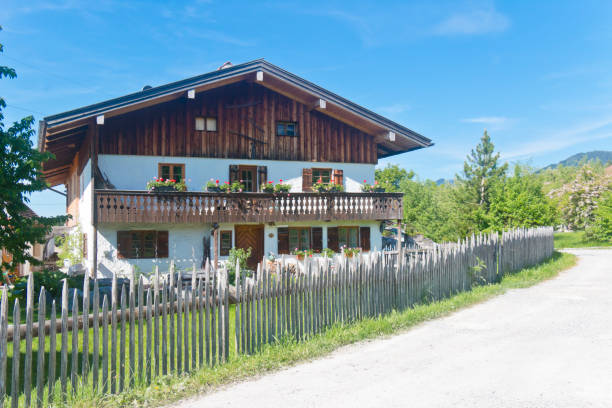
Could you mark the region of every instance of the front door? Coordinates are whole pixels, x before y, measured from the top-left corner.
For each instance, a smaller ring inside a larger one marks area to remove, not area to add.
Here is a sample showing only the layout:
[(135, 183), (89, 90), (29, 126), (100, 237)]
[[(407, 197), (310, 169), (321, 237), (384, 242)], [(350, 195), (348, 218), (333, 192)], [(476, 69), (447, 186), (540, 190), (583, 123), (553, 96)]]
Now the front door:
[(261, 262), (264, 254), (264, 227), (263, 223), (258, 225), (236, 225), (235, 227), (236, 247), (246, 249), (251, 248), (252, 250), (251, 255), (247, 262), (248, 267), (253, 270), (256, 270), (258, 262)]

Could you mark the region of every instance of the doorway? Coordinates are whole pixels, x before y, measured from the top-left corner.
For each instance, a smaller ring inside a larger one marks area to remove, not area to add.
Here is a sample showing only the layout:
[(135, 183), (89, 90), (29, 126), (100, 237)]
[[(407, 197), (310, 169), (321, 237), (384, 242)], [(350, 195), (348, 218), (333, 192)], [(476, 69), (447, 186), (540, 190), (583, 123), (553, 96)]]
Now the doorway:
[(264, 224), (260, 224), (256, 225), (235, 225), (235, 247), (245, 249), (252, 248), (251, 256), (248, 258), (247, 263), (249, 269), (256, 270), (258, 263), (262, 260), (264, 253)]

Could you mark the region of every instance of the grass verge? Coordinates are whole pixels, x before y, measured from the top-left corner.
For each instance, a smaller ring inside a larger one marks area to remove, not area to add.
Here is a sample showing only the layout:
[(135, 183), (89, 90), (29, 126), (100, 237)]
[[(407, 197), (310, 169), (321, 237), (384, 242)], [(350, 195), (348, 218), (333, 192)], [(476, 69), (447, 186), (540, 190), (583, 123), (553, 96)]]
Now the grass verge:
[(592, 240), (587, 238), (585, 231), (576, 231), (572, 232), (560, 232), (554, 234), (554, 245), (555, 249), (574, 248), (603, 247), (612, 247), (612, 242)]
[(157, 379), (149, 386), (138, 386), (120, 395), (78, 395), (67, 401), (68, 406), (81, 407), (155, 406), (168, 404), (187, 397), (211, 391), (225, 384), (242, 380), (326, 355), (343, 346), (362, 341), (386, 336), (404, 331), (422, 322), (446, 315), (458, 310), (484, 301), (512, 289), (528, 287), (556, 276), (559, 272), (576, 264), (576, 256), (569, 254), (556, 252), (551, 259), (535, 267), (525, 269), (517, 273), (504, 277), (500, 283), (476, 287), (471, 291), (458, 294), (450, 298), (420, 306), (400, 312), (395, 312), (377, 319), (367, 319), (351, 324), (335, 326), (305, 342), (298, 343), (290, 338), (285, 338), (272, 345), (265, 346), (261, 352), (250, 356), (233, 356), (228, 363), (214, 368), (205, 368), (186, 375), (161, 377)]

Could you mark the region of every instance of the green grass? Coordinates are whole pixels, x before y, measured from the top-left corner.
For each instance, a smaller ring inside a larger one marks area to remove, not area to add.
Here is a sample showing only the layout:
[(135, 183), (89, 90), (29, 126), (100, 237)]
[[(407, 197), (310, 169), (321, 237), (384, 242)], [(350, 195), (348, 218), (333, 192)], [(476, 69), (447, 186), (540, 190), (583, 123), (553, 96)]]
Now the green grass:
[(554, 243), (555, 249), (574, 248), (603, 247), (608, 247), (612, 246), (612, 242), (600, 241), (589, 239), (586, 236), (585, 231), (577, 231), (573, 232), (560, 232), (554, 234)]
[(153, 406), (164, 405), (195, 394), (209, 392), (222, 385), (256, 376), (298, 363), (326, 355), (343, 346), (361, 341), (383, 337), (402, 332), (418, 324), (484, 301), (512, 289), (528, 287), (556, 276), (561, 271), (574, 265), (576, 261), (575, 255), (556, 253), (551, 259), (538, 266), (525, 269), (515, 274), (504, 277), (500, 283), (476, 287), (471, 291), (458, 294), (448, 299), (423, 305), (401, 312), (395, 312), (377, 319), (366, 319), (353, 324), (337, 325), (306, 341), (299, 343), (290, 338), (284, 338), (275, 344), (264, 346), (261, 352), (250, 356), (238, 356), (232, 353), (228, 363), (212, 368), (206, 368), (180, 376), (168, 376), (155, 379), (151, 386), (139, 385), (119, 395), (93, 395), (90, 390), (69, 398), (66, 405), (78, 407)]

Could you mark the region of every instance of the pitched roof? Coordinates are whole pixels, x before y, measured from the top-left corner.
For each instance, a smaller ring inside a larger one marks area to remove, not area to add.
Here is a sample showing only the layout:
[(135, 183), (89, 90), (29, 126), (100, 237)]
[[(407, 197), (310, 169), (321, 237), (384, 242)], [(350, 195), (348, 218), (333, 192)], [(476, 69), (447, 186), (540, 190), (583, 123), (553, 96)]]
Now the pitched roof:
[(317, 100), (325, 100), (325, 106), (320, 112), (336, 118), (375, 136), (378, 144), (378, 158), (385, 157), (433, 145), (431, 140), (408, 128), (287, 71), (262, 59), (258, 59), (182, 80), (144, 90), (46, 117), (41, 122), (39, 133), (39, 150), (45, 150), (46, 142), (60, 138), (73, 139), (83, 135), (89, 121), (100, 115), (110, 117), (184, 96), (187, 91), (194, 90), (200, 92), (220, 87), (231, 83), (259, 78), (258, 73), (262, 73), (258, 83), (271, 89), (306, 103), (312, 103)]

